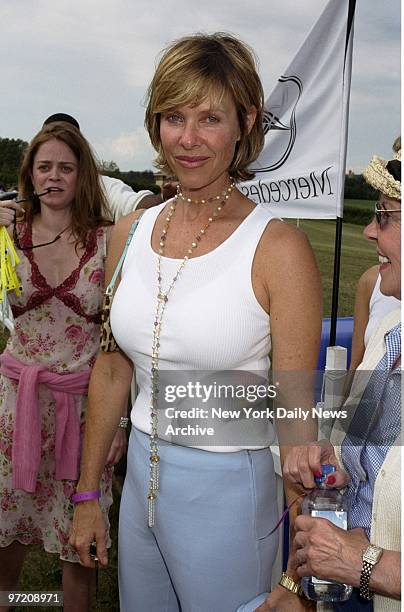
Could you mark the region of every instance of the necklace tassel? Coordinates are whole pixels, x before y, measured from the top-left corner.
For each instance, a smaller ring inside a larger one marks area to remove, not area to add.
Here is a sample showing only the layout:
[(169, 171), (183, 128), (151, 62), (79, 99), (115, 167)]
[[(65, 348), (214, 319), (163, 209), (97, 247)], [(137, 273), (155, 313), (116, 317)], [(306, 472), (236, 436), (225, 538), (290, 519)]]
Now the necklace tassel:
[(149, 491), (148, 498), (148, 524), (149, 528), (153, 527), (155, 523), (155, 505), (156, 497), (154, 493), (150, 492)]

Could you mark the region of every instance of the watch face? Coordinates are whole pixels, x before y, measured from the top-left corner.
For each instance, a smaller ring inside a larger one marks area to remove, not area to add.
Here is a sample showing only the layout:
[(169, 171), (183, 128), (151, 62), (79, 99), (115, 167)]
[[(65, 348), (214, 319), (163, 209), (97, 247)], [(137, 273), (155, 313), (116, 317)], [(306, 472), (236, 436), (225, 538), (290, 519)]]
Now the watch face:
[(382, 550), (381, 548), (374, 546), (369, 546), (366, 550), (364, 554), (364, 559), (369, 562), (372, 563), (376, 563), (380, 557)]

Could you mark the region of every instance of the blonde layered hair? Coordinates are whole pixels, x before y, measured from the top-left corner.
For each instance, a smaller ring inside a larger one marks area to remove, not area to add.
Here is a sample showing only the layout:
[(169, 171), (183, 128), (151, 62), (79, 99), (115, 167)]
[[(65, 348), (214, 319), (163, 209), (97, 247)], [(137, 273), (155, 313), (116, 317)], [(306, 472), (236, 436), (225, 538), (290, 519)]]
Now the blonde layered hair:
[[(206, 100), (216, 106), (224, 97), (229, 95), (235, 104), (241, 135), (229, 171), (236, 181), (252, 179), (254, 174), (247, 168), (258, 156), (264, 145), (263, 116), (263, 88), (257, 72), (254, 53), (248, 46), (229, 34), (220, 32), (209, 35), (199, 33), (176, 40), (165, 49), (148, 90), (145, 125), (157, 154), (155, 165), (163, 171), (171, 173), (165, 157), (160, 138), (160, 121), (161, 113), (186, 105), (197, 105)], [(256, 107), (257, 115), (253, 127), (248, 134), (247, 115), (252, 106)]]

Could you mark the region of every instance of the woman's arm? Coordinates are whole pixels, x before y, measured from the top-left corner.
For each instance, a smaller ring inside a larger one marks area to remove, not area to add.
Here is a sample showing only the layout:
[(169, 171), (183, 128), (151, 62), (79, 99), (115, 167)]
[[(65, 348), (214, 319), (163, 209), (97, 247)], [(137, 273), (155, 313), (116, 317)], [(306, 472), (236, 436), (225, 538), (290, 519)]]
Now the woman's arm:
[(401, 553), (398, 551), (384, 550), (381, 559), (374, 567), (371, 574), (369, 585), (369, 590), (395, 599), (401, 599)]
[[(99, 353), (90, 379), (88, 403), (80, 479), (77, 488), (77, 492), (98, 490), (101, 477), (112, 441), (116, 433), (121, 415), (125, 414), (133, 370), (133, 365), (123, 353), (118, 351), (111, 353)], [(106, 537), (105, 527), (98, 501), (86, 501), (78, 503), (75, 512), (70, 543), (78, 552), (81, 563), (89, 567), (95, 566), (89, 555), (89, 544), (95, 539), (97, 543), (97, 556), (101, 564), (107, 564)], [(134, 213), (124, 218), (114, 227), (108, 246), (108, 255), (106, 263), (106, 283), (109, 283), (120, 257), (131, 226), (138, 214)]]
[[(282, 464), (288, 450), (291, 446), (313, 441), (317, 439), (317, 424), (311, 417), (314, 399), (314, 374), (316, 369), (320, 342), (322, 315), (321, 281), (313, 253), (307, 238), (300, 230), (288, 224), (275, 220), (268, 225), (259, 245), (256, 271), (262, 280), (268, 301), (267, 306), (269, 310), (272, 344), (272, 367), (274, 375), (279, 382), (277, 402), (278, 406), (291, 410), (298, 408), (308, 411), (308, 417), (284, 418), (277, 419), (277, 426)], [(296, 496), (296, 492), (288, 485), (285, 492), (289, 502)]]
[(126, 406), (132, 378), (133, 366), (126, 356), (119, 351), (112, 353), (100, 353), (94, 366), (90, 381), (88, 403), (80, 479), (76, 491), (88, 491), (98, 489), (102, 473), (110, 446), (117, 429), (120, 418)]
[(366, 328), (369, 318), (369, 303), (377, 278), (379, 271), (379, 265), (374, 265), (363, 273), (358, 282), (355, 299), (354, 314), (354, 326), (352, 340), (352, 347), (350, 369), (355, 370), (362, 361), (365, 350), (364, 337)]
[[(77, 488), (77, 492), (88, 491), (94, 491), (99, 489), (101, 476), (111, 444), (117, 430), (120, 417), (126, 405), (132, 377), (132, 365), (121, 352), (101, 353), (98, 357), (91, 376), (89, 391), (89, 396), (80, 479)], [(106, 530), (99, 503), (96, 499), (78, 503), (75, 510), (70, 542), (78, 553), (82, 564), (88, 567), (94, 567), (94, 563), (90, 558), (89, 550), (91, 542), (95, 540), (97, 544), (97, 557), (102, 565), (107, 565)]]
[[(270, 322), (272, 345), (272, 368), (274, 376), (273, 382), (279, 381), (277, 401), (278, 406), (288, 409), (300, 408), (309, 411), (307, 421), (300, 418), (276, 419), (282, 466), (289, 449), (296, 445), (317, 440), (317, 424), (312, 418), (311, 410), (314, 405), (314, 375), (317, 365), (321, 331), (322, 313), (321, 280), (311, 247), (305, 235), (294, 227), (280, 221), (271, 221), (260, 242), (254, 263), (253, 280), (256, 291), (257, 298), (270, 315)], [(279, 585), (269, 596), (259, 611), (275, 610), (304, 609), (305, 602)], [(302, 489), (284, 481), (285, 494), (288, 503), (294, 500)], [(289, 555), (287, 574), (296, 581), (300, 580), (296, 570), (294, 554)], [(292, 525), (297, 509), (296, 503), (290, 513)]]

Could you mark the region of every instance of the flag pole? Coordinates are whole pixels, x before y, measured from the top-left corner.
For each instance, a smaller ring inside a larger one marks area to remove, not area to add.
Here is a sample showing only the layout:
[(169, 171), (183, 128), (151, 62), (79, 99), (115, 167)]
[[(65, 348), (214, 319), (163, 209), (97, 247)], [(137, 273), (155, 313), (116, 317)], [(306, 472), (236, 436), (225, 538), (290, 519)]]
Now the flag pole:
[[(336, 221), (333, 279), (332, 298), (331, 314), (330, 331), (329, 346), (335, 346), (336, 342), (337, 322), (338, 313), (339, 291), (340, 270), (342, 242), (342, 232), (343, 220), (342, 216), (337, 216)], [(353, 23), (355, 12), (356, 0), (349, 0), (346, 37), (345, 50), (345, 62), (347, 57), (348, 49), (350, 41), (352, 45), (353, 29)], [(345, 85), (347, 93), (347, 98), (345, 124), (345, 129), (347, 132), (348, 122), (349, 94), (350, 86), (350, 70), (349, 72), (348, 81)], [(344, 185), (342, 185), (341, 194), (341, 210), (343, 210), (344, 194)], [(344, 157), (343, 181), (345, 179), (346, 149), (345, 148)], [(345, 143), (348, 141), (345, 137)]]
[(342, 238), (342, 233), (343, 219), (337, 216), (336, 223), (334, 255), (333, 285), (332, 290), (332, 299), (331, 316), (330, 333), (329, 346), (335, 346), (336, 342), (337, 316), (338, 314), (339, 290), (340, 270)]

